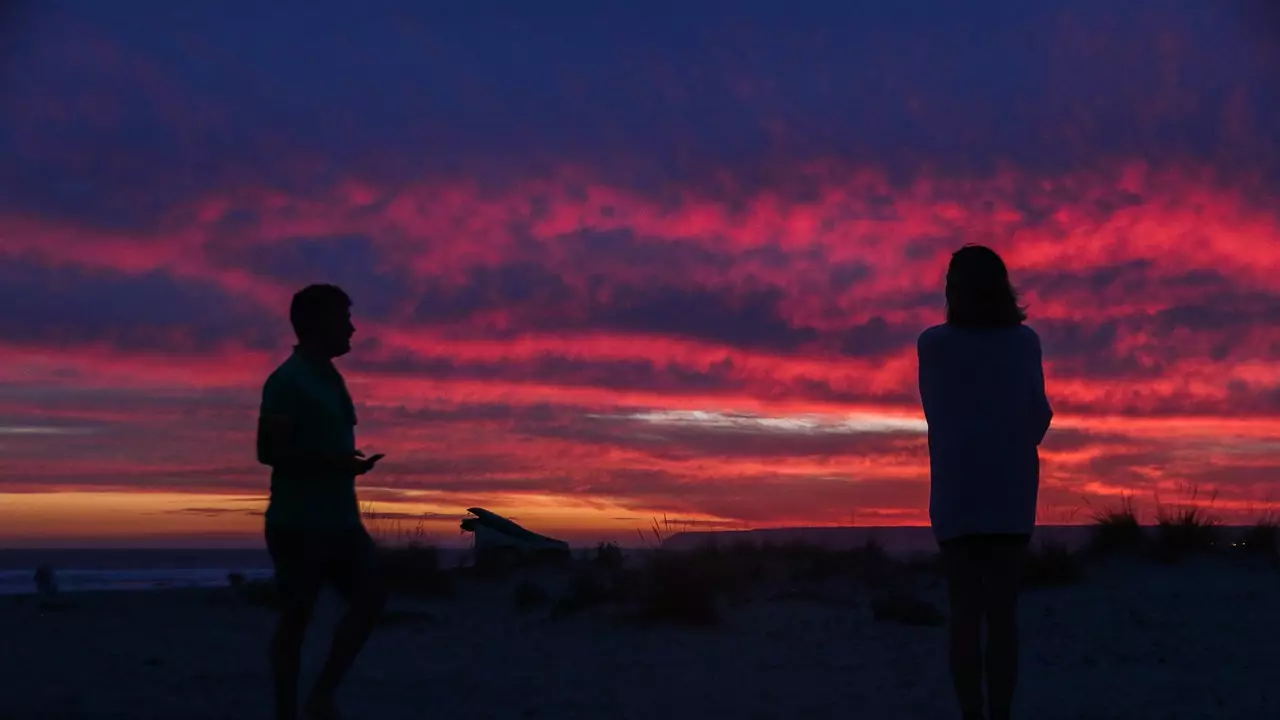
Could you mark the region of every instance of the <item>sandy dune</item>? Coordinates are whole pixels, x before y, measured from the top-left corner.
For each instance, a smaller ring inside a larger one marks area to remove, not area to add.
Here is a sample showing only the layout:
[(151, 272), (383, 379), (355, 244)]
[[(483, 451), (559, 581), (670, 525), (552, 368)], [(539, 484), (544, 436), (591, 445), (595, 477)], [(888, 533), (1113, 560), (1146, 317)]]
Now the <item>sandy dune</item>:
[[(945, 629), (875, 622), (864, 598), (825, 604), (799, 600), (759, 601), (729, 610), (723, 628), (625, 627), (594, 614), (548, 619), (546, 611), (517, 611), (509, 586), (463, 587), (454, 599), (426, 602), (396, 601), (389, 621), (371, 642), (341, 699), (353, 719), (430, 718), (954, 718), (944, 656)], [(1094, 568), (1083, 585), (1027, 592), (1022, 609), (1024, 641), (1023, 678), (1018, 709), (1025, 718), (1279, 718), (1280, 575), (1266, 566), (1218, 559), (1171, 567), (1123, 560)], [(66, 610), (40, 613), (33, 598), (4, 598), (0, 618), (0, 718), (269, 718), (269, 691), (265, 647), (272, 620), (271, 611), (210, 590), (69, 595)], [(338, 606), (327, 599), (307, 650), (309, 674), (315, 672)], [(942, 587), (935, 584), (924, 592), (941, 604)]]

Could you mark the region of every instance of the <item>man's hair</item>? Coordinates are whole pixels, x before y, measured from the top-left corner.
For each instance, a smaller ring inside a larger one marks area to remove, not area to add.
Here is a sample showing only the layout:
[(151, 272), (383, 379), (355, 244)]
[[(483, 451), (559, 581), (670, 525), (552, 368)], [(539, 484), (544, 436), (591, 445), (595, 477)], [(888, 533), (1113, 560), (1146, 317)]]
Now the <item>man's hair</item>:
[(953, 253), (947, 273), (946, 286), (946, 319), (948, 324), (966, 327), (1005, 327), (1018, 325), (1026, 321), (1025, 309), (1018, 304), (1018, 296), (1010, 281), (1006, 265), (996, 252), (982, 245), (968, 244)]
[(302, 289), (293, 296), (290, 307), (290, 320), (294, 330), (299, 339), (310, 337), (336, 314), (341, 313), (348, 309), (352, 303), (350, 297), (340, 288), (331, 284), (313, 284)]

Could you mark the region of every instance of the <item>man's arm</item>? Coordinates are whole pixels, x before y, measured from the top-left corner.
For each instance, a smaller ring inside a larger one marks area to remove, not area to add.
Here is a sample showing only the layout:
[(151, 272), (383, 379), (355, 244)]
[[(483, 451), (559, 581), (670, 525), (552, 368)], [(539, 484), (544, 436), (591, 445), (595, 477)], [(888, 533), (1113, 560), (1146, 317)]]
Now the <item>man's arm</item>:
[(264, 386), (257, 431), (257, 458), (259, 463), (275, 468), (284, 468), (302, 471), (335, 470), (361, 475), (370, 470), (381, 456), (365, 459), (359, 450), (350, 455), (338, 455), (321, 453), (305, 448), (296, 435), (298, 410), (295, 391), (284, 376), (272, 375)]
[(304, 458), (293, 443), (293, 419), (287, 414), (262, 408), (259, 417), (257, 435), (257, 458), (259, 463), (273, 467), (288, 467), (302, 464)]
[(286, 379), (274, 373), (264, 385), (257, 428), (257, 458), (259, 463), (273, 467), (295, 467), (305, 463), (305, 459), (298, 449), (295, 436), (296, 396)]

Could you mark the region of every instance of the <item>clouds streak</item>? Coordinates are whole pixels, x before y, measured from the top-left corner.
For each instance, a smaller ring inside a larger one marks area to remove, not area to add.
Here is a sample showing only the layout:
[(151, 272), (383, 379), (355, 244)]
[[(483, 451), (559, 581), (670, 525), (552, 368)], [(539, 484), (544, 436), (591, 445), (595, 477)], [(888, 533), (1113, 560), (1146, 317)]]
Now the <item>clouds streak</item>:
[[(381, 491), (407, 503), (419, 491), (447, 515), (472, 495), (596, 508), (602, 519), (665, 510), (710, 523), (845, 519), (850, 507), (896, 521), (922, 521), (927, 465), (919, 436), (894, 430), (849, 434), (653, 424), (635, 418), (675, 412), (754, 413), (767, 418), (916, 417), (914, 337), (940, 318), (946, 256), (963, 242), (989, 242), (1006, 256), (1044, 344), (1051, 396), (1065, 426), (1045, 446), (1048, 495), (1066, 504), (1120, 487), (1166, 488), (1179, 482), (1214, 483), (1239, 500), (1265, 496), (1275, 450), (1253, 451), (1223, 430), (1190, 459), (1170, 437), (1205, 419), (1274, 429), (1280, 421), (1280, 215), (1280, 149), (1269, 131), (1280, 119), (1276, 56), (1234, 6), (1163, 0), (1125, 4), (1086, 2), (981, 3), (928, 15), (879, 3), (821, 3), (782, 12), (763, 2), (677, 13), (567, 3), (535, 12), (511, 4), (491, 11), (381, 6), (354, 18), (337, 11), (303, 19), (275, 8), (172, 10), (125, 15), (91, 2), (30, 11), (2, 61), (7, 96), (0, 122), (0, 270), (0, 350), (12, 358), (0, 378), (0, 418), (11, 427), (86, 423), (87, 436), (1, 435), (8, 490), (91, 486), (248, 491), (264, 484), (248, 450), (260, 380), (288, 350), (287, 299), (302, 283), (338, 282), (355, 297), (357, 351), (342, 361), (361, 404), (362, 436), (390, 453)], [(1157, 423), (1163, 438), (1109, 425), (1115, 418)]]

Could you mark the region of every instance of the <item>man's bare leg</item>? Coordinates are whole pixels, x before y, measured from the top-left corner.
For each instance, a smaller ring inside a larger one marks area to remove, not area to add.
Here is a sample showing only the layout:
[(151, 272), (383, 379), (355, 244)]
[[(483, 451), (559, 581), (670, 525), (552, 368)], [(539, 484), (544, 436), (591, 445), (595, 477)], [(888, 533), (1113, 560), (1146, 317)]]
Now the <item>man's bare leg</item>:
[(311, 604), (289, 603), (282, 606), (271, 645), (271, 662), (274, 681), (276, 720), (299, 720), (298, 689), (302, 647), (312, 612)]
[(330, 652), (307, 702), (307, 711), (318, 719), (339, 717), (334, 703), (333, 696), (368, 639), (386, 602), (386, 594), (380, 589), (369, 588), (364, 590), (350, 603), (336, 630)]

